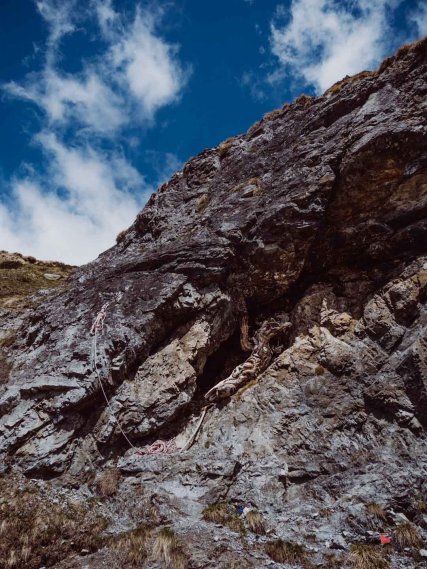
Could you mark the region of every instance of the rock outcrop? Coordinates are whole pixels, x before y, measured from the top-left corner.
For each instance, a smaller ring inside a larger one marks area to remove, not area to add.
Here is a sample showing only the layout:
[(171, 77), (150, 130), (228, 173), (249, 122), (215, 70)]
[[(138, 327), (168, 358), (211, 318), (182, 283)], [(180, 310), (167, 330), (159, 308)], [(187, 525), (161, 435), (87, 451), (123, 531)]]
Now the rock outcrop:
[[(427, 531), (427, 40), (403, 48), (374, 71), (340, 83), (318, 98), (303, 97), (266, 116), (249, 131), (195, 157), (156, 192), (117, 245), (86, 266), (76, 269), (61, 288), (38, 296), (18, 314), (4, 307), (0, 324), (0, 449), (4, 476), (21, 473), (52, 494), (59, 487), (75, 500), (86, 500), (106, 471), (118, 471), (118, 487), (96, 507), (111, 521), (110, 532), (119, 534), (144, 525), (152, 529), (138, 567), (168, 567), (156, 528), (173, 527), (176, 566), (209, 567), (354, 567), (361, 555), (379, 556), (373, 567), (406, 567), (421, 563)], [(204, 396), (248, 358), (247, 343), (268, 319), (289, 323), (271, 341), (272, 360), (266, 370), (227, 397), (209, 402)], [(127, 567), (128, 559), (117, 560), (117, 548), (107, 545), (97, 551), (59, 561), (58, 568)], [(158, 439), (176, 443), (177, 451), (157, 454), (141, 453)], [(381, 549), (379, 534), (391, 535), (390, 549)], [(258, 512), (264, 522), (251, 523), (248, 508)], [(103, 309), (96, 334), (89, 331)], [(402, 539), (404, 528), (414, 537)]]

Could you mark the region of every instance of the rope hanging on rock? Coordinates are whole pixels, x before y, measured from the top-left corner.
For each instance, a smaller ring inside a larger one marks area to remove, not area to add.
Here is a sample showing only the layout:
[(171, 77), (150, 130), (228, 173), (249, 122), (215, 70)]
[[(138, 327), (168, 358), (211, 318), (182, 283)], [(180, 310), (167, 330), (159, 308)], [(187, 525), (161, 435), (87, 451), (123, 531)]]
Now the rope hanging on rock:
[(136, 446), (132, 443), (124, 431), (119, 422), (111, 405), (103, 385), (103, 382), (98, 370), (98, 363), (97, 342), (98, 334), (102, 332), (107, 313), (107, 309), (110, 303), (106, 301), (97, 315), (91, 327), (90, 333), (93, 337), (93, 369), (96, 375), (102, 392), (108, 408), (123, 437), (133, 449), (138, 450)]
[(200, 429), (207, 410), (209, 406), (204, 407), (196, 428), (181, 448), (177, 446), (175, 439), (167, 441), (157, 440), (150, 445), (141, 449), (135, 446), (124, 431), (112, 407), (105, 390), (101, 376), (98, 370), (98, 357), (97, 344), (98, 334), (102, 333), (107, 313), (107, 308), (111, 302), (106, 302), (102, 306), (93, 323), (89, 333), (93, 336), (93, 369), (97, 377), (102, 393), (112, 417), (117, 425), (121, 433), (131, 448), (135, 450), (137, 454), (144, 455), (169, 454), (188, 450), (195, 440)]

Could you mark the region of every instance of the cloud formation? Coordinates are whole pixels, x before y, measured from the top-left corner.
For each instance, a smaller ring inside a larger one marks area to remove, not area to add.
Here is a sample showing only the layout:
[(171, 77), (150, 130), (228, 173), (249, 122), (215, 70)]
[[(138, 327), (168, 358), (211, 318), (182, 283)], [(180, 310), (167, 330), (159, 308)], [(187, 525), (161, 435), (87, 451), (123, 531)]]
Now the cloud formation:
[[(112, 134), (127, 124), (136, 122), (142, 124), (152, 120), (157, 110), (177, 100), (188, 78), (189, 70), (182, 66), (177, 55), (177, 47), (167, 43), (157, 32), (162, 15), (162, 11), (148, 12), (138, 7), (130, 21), (113, 9), (111, 2), (103, 0), (93, 0), (88, 11), (84, 11), (75, 0), (41, 0), (36, 3), (39, 12), (49, 27), (49, 33), (46, 45), (46, 61), (42, 71), (30, 73), (22, 83), (12, 82), (4, 86), (4, 90), (11, 95), (35, 103), (53, 125), (62, 126), (76, 120), (83, 126), (103, 135)], [(98, 55), (83, 63), (81, 71), (71, 74), (60, 70), (60, 43), (63, 36), (76, 30), (76, 21), (85, 21), (95, 15), (105, 47)]]
[[(16, 251), (46, 259), (60, 260), (73, 264), (96, 257), (100, 250), (113, 244), (115, 235), (127, 226), (133, 219), (152, 189), (146, 185), (140, 174), (121, 157), (116, 154), (103, 155), (90, 148), (67, 148), (53, 134), (43, 133), (37, 138), (45, 154), (49, 165), (47, 176), (18, 179), (11, 183), (13, 205), (12, 209), (5, 204), (0, 204), (0, 245), (7, 250)], [(50, 190), (46, 192), (46, 179), (51, 178)]]
[[(48, 29), (42, 67), (38, 72), (31, 72), (21, 81), (3, 85), (3, 90), (10, 96), (33, 104), (41, 113), (41, 131), (32, 141), (43, 151), (45, 170), (36, 174), (28, 167), (26, 176), (11, 180), (9, 184), (9, 199), (0, 204), (0, 247), (38, 256), (79, 264), (95, 257), (99, 252), (113, 244), (115, 235), (130, 224), (152, 190), (143, 177), (125, 158), (120, 146), (124, 140), (122, 135), (127, 127), (138, 125), (144, 128), (154, 125), (155, 115), (159, 109), (178, 100), (188, 78), (188, 70), (180, 63), (177, 47), (168, 43), (158, 31), (163, 15), (160, 9), (144, 10), (138, 6), (132, 15), (117, 12), (110, 0), (92, 0), (87, 7), (81, 0), (37, 0), (35, 4)], [(96, 27), (97, 44), (100, 48), (96, 54), (82, 60), (80, 69), (72, 74), (64, 69), (61, 50), (63, 39), (88, 25)], [(169, 153), (164, 160), (169, 175), (168, 164), (177, 164), (177, 159)]]
[(416, 26), (418, 30), (419, 36), (423, 36), (427, 35), (427, 4), (421, 2), (419, 6), (415, 8), (411, 14), (411, 18), (413, 22)]
[[(351, 75), (363, 70), (373, 68), (395, 47), (393, 43), (396, 39), (391, 31), (389, 17), (402, 0), (356, 0), (352, 1), (326, 0), (293, 0), (288, 11), (281, 7), (271, 25), (271, 49), (279, 61), (281, 67), (269, 76), (271, 82), (283, 79), (284, 75), (298, 79), (303, 83), (314, 87), (317, 93), (321, 93), (335, 82), (347, 75)], [(421, 13), (417, 11), (413, 18), (420, 17)]]

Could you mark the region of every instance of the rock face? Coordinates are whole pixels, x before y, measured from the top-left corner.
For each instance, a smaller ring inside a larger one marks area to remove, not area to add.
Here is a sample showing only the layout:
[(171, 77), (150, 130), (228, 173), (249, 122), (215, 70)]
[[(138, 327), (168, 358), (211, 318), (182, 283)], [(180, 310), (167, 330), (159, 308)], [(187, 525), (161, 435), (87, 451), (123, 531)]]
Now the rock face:
[[(191, 567), (269, 567), (308, 566), (345, 567), (359, 555), (351, 544), (378, 543), (380, 532), (392, 535), (391, 567), (409, 567), (427, 535), (427, 140), (427, 40), (403, 48), (376, 71), (344, 81), (317, 98), (302, 97), (263, 118), (247, 132), (195, 157), (157, 191), (117, 245), (71, 275), (65, 289), (38, 296), (36, 304), (19, 315), (4, 310), (0, 333), (0, 451), (5, 475), (19, 471), (45, 485), (61, 486), (82, 499), (93, 489), (91, 481), (107, 468), (118, 468), (123, 478), (115, 496), (102, 505), (117, 533), (145, 524), (172, 526), (182, 543)], [(209, 406), (204, 395), (249, 357), (240, 328), (247, 318), (251, 337), (269, 317), (291, 323), (290, 331), (272, 340), (273, 359), (265, 371), (234, 394)], [(220, 503), (253, 508), (262, 514), (268, 535), (239, 534), (224, 523), (209, 522), (205, 507)], [(56, 567), (124, 567), (109, 546), (86, 557), (65, 560)], [(191, 439), (188, 451), (148, 455), (137, 452), (157, 440), (172, 441), (180, 448)], [(278, 556), (273, 547), (276, 539), (304, 546), (305, 553)], [(418, 545), (398, 541), (402, 522), (418, 534)], [(162, 562), (147, 554), (140, 567), (162, 567)], [(136, 495), (148, 506), (134, 511)], [(95, 335), (89, 331), (104, 306)]]

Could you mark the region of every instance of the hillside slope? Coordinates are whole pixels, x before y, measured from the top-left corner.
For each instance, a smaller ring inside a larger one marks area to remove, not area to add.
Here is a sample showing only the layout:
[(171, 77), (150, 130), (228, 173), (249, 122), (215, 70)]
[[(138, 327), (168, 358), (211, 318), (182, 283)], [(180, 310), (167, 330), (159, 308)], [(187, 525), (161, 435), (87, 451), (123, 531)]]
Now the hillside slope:
[[(0, 338), (13, 334), (13, 341), (0, 342), (5, 367), (0, 386), (0, 451), (4, 481), (25, 486), (25, 478), (34, 478), (44, 500), (84, 500), (100, 494), (104, 497), (90, 506), (106, 518), (111, 533), (123, 536), (48, 557), (40, 551), (7, 566), (34, 567), (56, 563), (56, 568), (143, 567), (395, 567), (425, 566), (427, 523), (427, 39), (402, 49), (377, 70), (339, 83), (317, 99), (304, 96), (265, 117), (249, 131), (193, 158), (156, 192), (117, 245), (71, 275), (65, 288), (41, 297), (19, 317), (8, 312), (0, 325)], [(392, 538), (390, 546), (380, 546), (380, 533)], [(133, 530), (140, 527), (138, 546)]]

